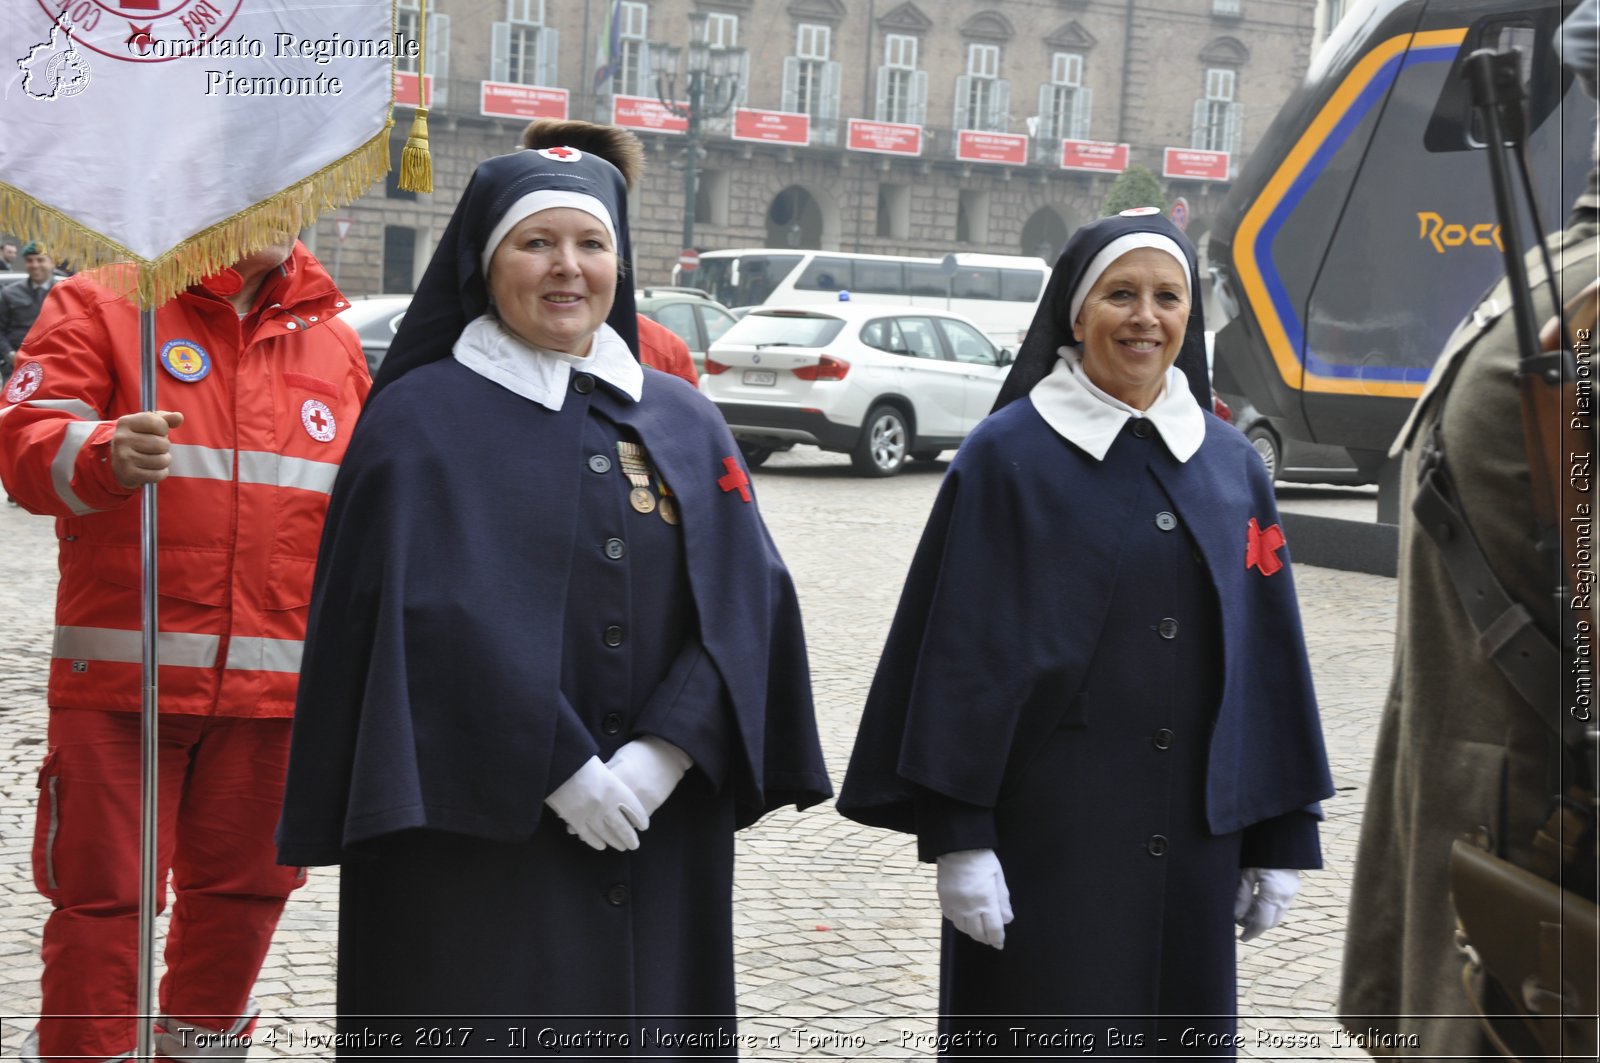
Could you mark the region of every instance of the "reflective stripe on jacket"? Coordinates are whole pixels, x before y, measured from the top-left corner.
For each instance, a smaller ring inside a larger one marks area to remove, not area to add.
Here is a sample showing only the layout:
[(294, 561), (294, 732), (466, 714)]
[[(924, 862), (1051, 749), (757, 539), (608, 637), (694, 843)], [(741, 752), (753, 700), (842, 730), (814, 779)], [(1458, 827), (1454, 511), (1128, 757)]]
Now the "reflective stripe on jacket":
[[(370, 382), (357, 336), (335, 316), (348, 305), (325, 271), (299, 244), (283, 268), (268, 277), (256, 310), (241, 320), (227, 301), (193, 288), (156, 310), (157, 409), (183, 412), (184, 424), (172, 430), (171, 475), (158, 487), (159, 691), (161, 711), (253, 717), (291, 716), (316, 554), (329, 491)], [(116, 419), (140, 409), (138, 310), (109, 285), (116, 279), (99, 272), (57, 282), (22, 350), (0, 406), (0, 467), (8, 492), (29, 511), (57, 516), (61, 572), (48, 697), (51, 707), (138, 709), (140, 702), (140, 495), (115, 482), (108, 459)]]

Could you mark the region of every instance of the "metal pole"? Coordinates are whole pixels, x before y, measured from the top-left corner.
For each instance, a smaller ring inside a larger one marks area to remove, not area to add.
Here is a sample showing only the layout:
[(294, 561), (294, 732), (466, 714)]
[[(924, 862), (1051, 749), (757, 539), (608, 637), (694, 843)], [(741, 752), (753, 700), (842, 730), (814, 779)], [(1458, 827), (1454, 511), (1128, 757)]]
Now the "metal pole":
[[(158, 792), (157, 780), (157, 637), (159, 620), (157, 594), (157, 486), (151, 482), (142, 488), (141, 532), (142, 578), (141, 586), (142, 632), (141, 863), (137, 1000), (137, 1053), (141, 1061), (154, 1060), (153, 968), (157, 875)], [(154, 307), (140, 307), (141, 362), (141, 408), (148, 410), (156, 409), (156, 332)]]
[(694, 227), (696, 206), (698, 142), (702, 101), (702, 74), (690, 71), (687, 81), (689, 101), (688, 128), (684, 183), (685, 201), (682, 250), (688, 250), (694, 246)]

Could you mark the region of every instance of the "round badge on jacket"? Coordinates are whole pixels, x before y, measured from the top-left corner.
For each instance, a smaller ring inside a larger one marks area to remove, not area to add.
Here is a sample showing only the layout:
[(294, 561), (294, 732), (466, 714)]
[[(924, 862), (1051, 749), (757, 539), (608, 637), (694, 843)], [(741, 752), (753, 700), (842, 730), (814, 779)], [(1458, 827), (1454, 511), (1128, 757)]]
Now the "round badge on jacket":
[(211, 370), (212, 362), (207, 352), (197, 342), (187, 339), (174, 339), (163, 345), (159, 357), (161, 365), (175, 378), (186, 383), (194, 383), (206, 377)]
[(34, 394), (42, 384), (44, 373), (43, 365), (37, 361), (30, 361), (15, 370), (5, 390), (5, 399), (12, 404), (23, 402)]
[(336, 434), (336, 421), (330, 407), (319, 400), (308, 399), (303, 402), (300, 412), (300, 416), (303, 427), (313, 439), (323, 443), (332, 441)]

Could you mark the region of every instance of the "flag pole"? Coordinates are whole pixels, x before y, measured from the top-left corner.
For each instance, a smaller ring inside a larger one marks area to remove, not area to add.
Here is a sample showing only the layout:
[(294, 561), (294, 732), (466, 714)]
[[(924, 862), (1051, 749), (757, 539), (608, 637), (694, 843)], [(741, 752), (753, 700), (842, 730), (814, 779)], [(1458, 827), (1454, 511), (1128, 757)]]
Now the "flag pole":
[[(141, 783), (141, 847), (137, 1001), (137, 1059), (147, 1062), (154, 1060), (154, 1024), (153, 991), (154, 942), (157, 887), (158, 789), (157, 642), (159, 618), (157, 591), (157, 484), (147, 482), (142, 488), (141, 531), (142, 575), (141, 584), (142, 628)], [(141, 409), (156, 410), (155, 308), (140, 306), (141, 368)]]

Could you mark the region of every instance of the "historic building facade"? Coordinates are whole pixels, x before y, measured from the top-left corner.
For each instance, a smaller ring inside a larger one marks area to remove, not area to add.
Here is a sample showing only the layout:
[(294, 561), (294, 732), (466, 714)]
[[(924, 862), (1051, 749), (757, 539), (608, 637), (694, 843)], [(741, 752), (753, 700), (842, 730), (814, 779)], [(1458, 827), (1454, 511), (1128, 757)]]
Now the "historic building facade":
[[(411, 290), (475, 164), (513, 147), (528, 115), (546, 113), (634, 124), (647, 150), (648, 170), (632, 202), (637, 282), (667, 283), (685, 232), (687, 120), (660, 107), (657, 91), (687, 101), (684, 70), (692, 30), (704, 41), (709, 71), (734, 75), (738, 92), (726, 113), (704, 92), (697, 141), (693, 245), (702, 250), (754, 245), (942, 256), (954, 250), (1052, 255), (1076, 226), (1096, 216), (1117, 171), (1131, 162), (1157, 173), (1167, 199), (1186, 198), (1193, 232), (1202, 234), (1234, 175), (1308, 66), (1314, 34), (1327, 17), (1313, 0), (428, 0), (424, 73), (432, 85), (431, 136), (436, 192), (413, 197), (389, 182), (321, 223), (310, 237), (350, 293)], [(419, 33), (418, 0), (398, 0), (402, 34)], [(392, 146), (395, 159), (411, 125), (411, 109), (397, 104)], [(418, 92), (413, 59), (401, 79), (402, 96)]]

